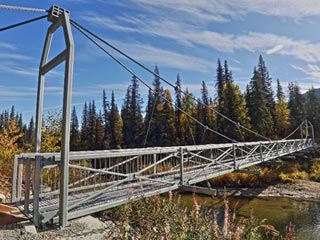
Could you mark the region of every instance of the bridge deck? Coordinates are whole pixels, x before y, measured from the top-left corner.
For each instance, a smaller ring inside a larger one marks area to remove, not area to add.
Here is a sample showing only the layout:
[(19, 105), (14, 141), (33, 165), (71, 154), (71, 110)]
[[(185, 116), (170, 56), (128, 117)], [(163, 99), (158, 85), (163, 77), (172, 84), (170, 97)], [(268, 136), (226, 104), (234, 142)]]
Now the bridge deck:
[[(68, 198), (68, 220), (121, 205), (127, 201), (155, 195), (177, 189), (182, 185), (189, 185), (267, 161), (295, 152), (312, 147), (313, 143), (311, 139), (299, 139), (295, 140), (273, 141), (233, 144), (219, 144), (195, 146), (160, 148), (155, 148), (108, 151), (78, 152), (70, 154)], [(40, 155), (32, 154), (23, 154), (16, 157), (15, 163), (16, 169), (14, 173), (18, 179), (15, 183), (16, 187), (13, 192), (16, 201), (25, 200), (24, 205), (20, 207), (34, 217), (33, 209), (38, 213), (43, 223), (58, 220), (59, 198), (60, 189), (57, 187), (59, 182), (59, 154), (45, 153)], [(35, 189), (45, 185), (50, 191), (40, 191), (38, 197), (26, 193), (31, 190), (30, 184)], [(23, 195), (22, 181), (23, 177), (27, 183), (30, 179), (34, 180), (25, 186), (26, 190)], [(41, 176), (37, 178), (37, 164), (40, 164)], [(34, 179), (29, 177), (33, 175)]]

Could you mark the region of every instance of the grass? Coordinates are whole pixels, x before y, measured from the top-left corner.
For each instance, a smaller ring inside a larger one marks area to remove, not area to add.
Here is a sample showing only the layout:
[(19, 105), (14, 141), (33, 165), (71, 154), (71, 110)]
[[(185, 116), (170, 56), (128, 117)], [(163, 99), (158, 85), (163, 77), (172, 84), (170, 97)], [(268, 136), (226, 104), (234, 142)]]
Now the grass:
[(146, 198), (133, 202), (133, 201), (116, 209), (105, 212), (104, 219), (112, 219), (116, 224), (119, 239), (191, 239), (236, 240), (283, 239), (290, 240), (294, 240), (294, 227), (290, 224), (287, 228), (287, 235), (283, 237), (274, 226), (266, 224), (264, 220), (260, 220), (256, 218), (251, 214), (250, 218), (237, 217), (235, 211), (230, 209), (228, 200), (224, 198), (224, 207), (223, 214), (219, 214), (218, 211), (211, 208), (202, 208), (197, 202), (194, 196), (192, 210), (188, 209), (181, 204), (179, 195), (173, 197), (170, 192), (168, 199), (157, 197)]

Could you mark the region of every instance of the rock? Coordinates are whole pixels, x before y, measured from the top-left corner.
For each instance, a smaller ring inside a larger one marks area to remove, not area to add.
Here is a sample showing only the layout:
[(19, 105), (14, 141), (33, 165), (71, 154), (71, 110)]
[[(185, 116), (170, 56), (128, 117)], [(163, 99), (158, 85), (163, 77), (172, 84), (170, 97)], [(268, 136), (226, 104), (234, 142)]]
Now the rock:
[(84, 224), (86, 228), (93, 230), (105, 229), (107, 227), (105, 223), (101, 221), (97, 218), (95, 218), (91, 216), (87, 216), (80, 218), (74, 221), (75, 223)]
[(4, 203), (6, 200), (6, 199), (5, 195), (1, 194), (0, 195), (0, 203)]
[(35, 225), (30, 222), (25, 223), (23, 224), (24, 228), (24, 229), (26, 232), (34, 235), (38, 233), (37, 232)]

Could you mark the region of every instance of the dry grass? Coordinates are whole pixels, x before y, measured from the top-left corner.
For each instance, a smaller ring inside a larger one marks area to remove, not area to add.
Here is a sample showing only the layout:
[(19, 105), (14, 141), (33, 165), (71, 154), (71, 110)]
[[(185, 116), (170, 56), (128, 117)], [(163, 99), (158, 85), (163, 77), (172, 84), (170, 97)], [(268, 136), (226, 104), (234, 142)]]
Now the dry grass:
[[(224, 210), (222, 216), (215, 210), (211, 208), (202, 208), (197, 202), (195, 197), (193, 197), (193, 208), (189, 210), (180, 204), (180, 197), (169, 195), (169, 199), (164, 199), (159, 197), (145, 198), (138, 201), (132, 202), (118, 208), (111, 213), (113, 220), (118, 223), (116, 228), (120, 229), (120, 239), (195, 239), (240, 240), (277, 239), (284, 239), (274, 227), (265, 223), (265, 220), (259, 220), (252, 215), (250, 218), (236, 217), (235, 211), (230, 211), (228, 200), (224, 198)], [(285, 238), (289, 240), (294, 238)]]

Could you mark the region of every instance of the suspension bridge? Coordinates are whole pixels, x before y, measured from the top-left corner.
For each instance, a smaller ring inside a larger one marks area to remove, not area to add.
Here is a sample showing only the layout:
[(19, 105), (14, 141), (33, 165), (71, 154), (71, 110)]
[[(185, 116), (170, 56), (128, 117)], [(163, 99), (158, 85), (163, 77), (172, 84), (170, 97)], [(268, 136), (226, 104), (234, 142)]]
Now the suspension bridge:
[[(110, 53), (102, 44), (111, 48), (153, 75), (155, 73), (102, 38), (70, 19), (69, 12), (57, 6), (52, 6), (49, 10), (24, 8), (0, 5), (0, 8), (26, 11), (45, 12), (46, 15), (6, 27), (0, 29), (0, 32), (45, 18), (52, 23), (48, 29), (39, 68), (36, 121), (36, 146), (35, 153), (22, 153), (14, 157), (12, 180), (12, 203), (16, 203), (23, 212), (32, 219), (35, 225), (39, 226), (46, 223), (58, 223), (62, 227), (66, 226), (68, 220), (111, 208), (130, 201), (163, 193), (174, 190), (219, 176), (314, 147), (314, 141), (313, 126), (309, 121), (305, 121), (287, 137), (281, 140), (272, 140), (243, 126), (213, 109), (218, 114), (236, 127), (260, 137), (263, 141), (251, 142), (238, 142), (204, 125), (194, 117), (186, 115), (206, 129), (228, 140), (231, 143), (184, 146), (160, 147), (132, 149), (69, 152), (70, 126), (70, 115), (73, 71), (74, 49), (74, 42), (71, 29), (72, 26), (82, 33), (86, 38), (119, 64), (132, 75), (136, 76), (138, 80), (152, 91), (154, 90), (130, 69)], [(45, 75), (58, 65), (65, 62), (64, 92), (63, 97), (63, 121), (61, 153), (40, 153)], [(63, 29), (66, 47), (62, 52), (48, 61), (53, 32), (59, 28)], [(163, 81), (185, 94), (182, 90), (162, 77), (157, 76)], [(296, 139), (288, 139), (300, 130), (302, 138)]]

